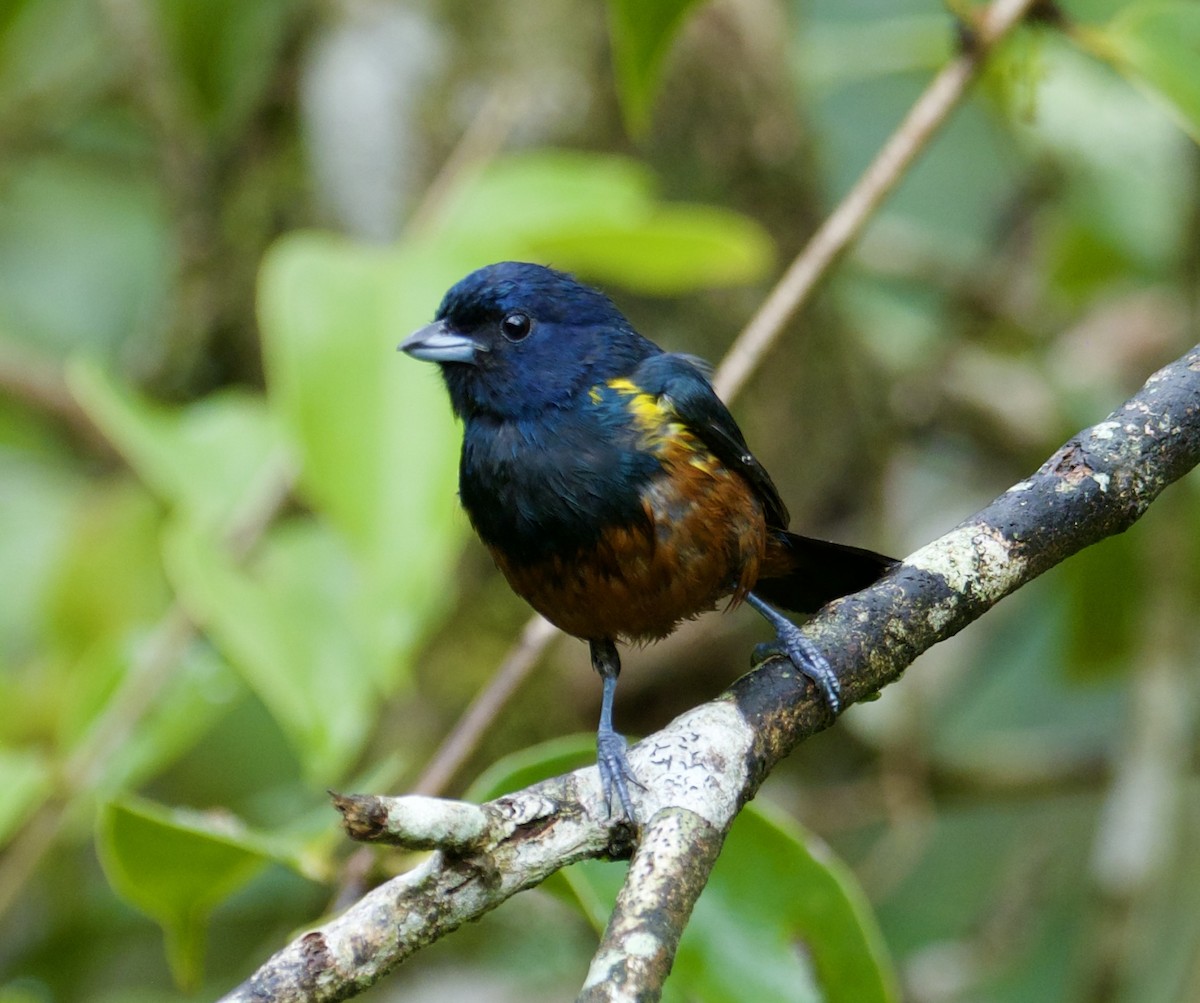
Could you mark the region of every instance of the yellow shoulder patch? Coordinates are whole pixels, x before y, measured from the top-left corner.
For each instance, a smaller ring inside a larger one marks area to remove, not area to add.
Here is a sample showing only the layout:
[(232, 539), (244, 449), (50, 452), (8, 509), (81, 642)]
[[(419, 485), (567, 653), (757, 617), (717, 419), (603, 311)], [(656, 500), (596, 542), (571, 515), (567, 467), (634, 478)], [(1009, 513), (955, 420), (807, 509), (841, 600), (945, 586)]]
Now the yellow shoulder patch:
[[(721, 464), (687, 426), (679, 420), (669, 402), (645, 391), (630, 379), (622, 377), (608, 380), (606, 385), (625, 399), (626, 406), (642, 435), (642, 446), (661, 455), (667, 454), (682, 459), (685, 455), (689, 464), (713, 475), (723, 469)], [(592, 393), (596, 393), (599, 388), (593, 388)]]
[(656, 437), (671, 434), (665, 426), (673, 422), (673, 415), (660, 405), (658, 398), (648, 393), (627, 378), (615, 378), (608, 381), (608, 386), (623, 397), (627, 408), (634, 417), (639, 427), (645, 435)]

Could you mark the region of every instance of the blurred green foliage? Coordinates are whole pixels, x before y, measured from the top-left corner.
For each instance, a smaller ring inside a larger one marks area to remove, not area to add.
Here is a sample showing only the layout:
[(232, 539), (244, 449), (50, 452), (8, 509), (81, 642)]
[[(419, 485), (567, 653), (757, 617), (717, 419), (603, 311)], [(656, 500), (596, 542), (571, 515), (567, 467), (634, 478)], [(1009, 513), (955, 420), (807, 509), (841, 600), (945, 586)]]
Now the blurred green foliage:
[[(473, 544), (454, 497), (458, 434), (436, 374), (395, 355), (395, 343), (431, 316), (444, 289), (472, 267), (504, 257), (546, 261), (609, 287), (641, 329), (669, 347), (717, 357), (819, 217), (846, 191), (955, 42), (952, 16), (935, 0), (639, 4), (612, 0), (606, 12), (553, 3), (328, 6), (303, 1), (11, 0), (0, 8), (0, 843), (0, 1000), (171, 1000), (222, 992), (332, 903), (354, 873), (323, 789), (404, 790), (508, 646), (526, 615)], [(1200, 823), (1196, 803), (1197, 480), (1169, 492), (1139, 527), (1072, 560), (921, 661), (903, 681), (804, 748), (765, 788), (771, 807), (740, 818), (681, 948), (667, 997), (716, 1001), (893, 999), (1000, 1003), (1045, 999), (1180, 1003), (1200, 997)], [(1196, 340), (1200, 282), (1200, 6), (1193, 3), (1069, 0), (1059, 22), (1020, 31), (871, 225), (735, 410), (805, 529), (903, 553), (957, 523)], [(378, 991), (397, 999), (562, 997), (575, 989), (623, 868), (581, 865), (420, 957)], [(478, 797), (590, 760), (592, 720), (598, 695), (578, 646), (563, 644), (503, 716), (472, 763)], [(709, 616), (653, 650), (630, 653), (619, 714), (630, 730), (651, 730), (724, 686), (756, 637), (741, 621)], [(412, 220), (383, 243), (361, 220)], [(383, 855), (376, 878), (411, 863)]]
[(615, 82), (619, 92), (624, 118), (631, 133), (642, 136), (649, 126), (655, 97), (666, 57), (682, 20), (697, 0), (666, 0), (653, 4), (639, 3), (635, 0), (611, 0), (609, 6)]

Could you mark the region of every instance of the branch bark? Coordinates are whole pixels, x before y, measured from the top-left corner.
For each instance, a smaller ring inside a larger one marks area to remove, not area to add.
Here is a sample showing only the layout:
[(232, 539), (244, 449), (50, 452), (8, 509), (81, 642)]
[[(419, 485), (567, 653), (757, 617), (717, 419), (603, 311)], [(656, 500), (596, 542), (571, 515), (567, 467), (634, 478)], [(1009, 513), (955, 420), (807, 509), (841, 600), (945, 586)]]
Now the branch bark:
[[(830, 604), (803, 628), (838, 672), (847, 706), (894, 681), (921, 652), (956, 633), (1006, 596), (1072, 554), (1133, 524), (1164, 488), (1200, 463), (1200, 350), (1200, 345), (1150, 378), (1138, 393), (1104, 420), (1073, 437), (1036, 471), (950, 532), (914, 553), (875, 586)], [(548, 780), (478, 807), (433, 799), (355, 797), (338, 801), (356, 838), (417, 846), (442, 845), (424, 864), (374, 890), (333, 921), (300, 937), (271, 958), (253, 977), (224, 998), (225, 1003), (343, 1000), (358, 993), (423, 946), (569, 864), (588, 857), (628, 857), (635, 835), (624, 821), (608, 819), (594, 767)], [(833, 724), (834, 716), (810, 684), (785, 661), (772, 660), (735, 682), (722, 696), (683, 715), (630, 750), (632, 764), (647, 790), (635, 793), (640, 817), (647, 819), (626, 880), (579, 999), (589, 1002), (657, 999), (688, 916), (734, 818), (773, 767), (806, 737)]]

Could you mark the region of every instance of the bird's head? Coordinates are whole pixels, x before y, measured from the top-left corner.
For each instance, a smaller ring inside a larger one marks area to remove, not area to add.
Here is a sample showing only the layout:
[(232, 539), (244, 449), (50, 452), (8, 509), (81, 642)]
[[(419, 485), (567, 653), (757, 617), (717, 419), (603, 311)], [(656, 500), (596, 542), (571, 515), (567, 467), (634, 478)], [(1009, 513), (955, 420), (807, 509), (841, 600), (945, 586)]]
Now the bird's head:
[(432, 323), (411, 335), (398, 347), (415, 358), (439, 363), (456, 413), (467, 418), (484, 413), (503, 418), (527, 417), (550, 408), (568, 408), (599, 381), (631, 372), (638, 362), (659, 350), (638, 334), (607, 296), (566, 274), (535, 264), (505, 261), (479, 269), (458, 282), (446, 294)]

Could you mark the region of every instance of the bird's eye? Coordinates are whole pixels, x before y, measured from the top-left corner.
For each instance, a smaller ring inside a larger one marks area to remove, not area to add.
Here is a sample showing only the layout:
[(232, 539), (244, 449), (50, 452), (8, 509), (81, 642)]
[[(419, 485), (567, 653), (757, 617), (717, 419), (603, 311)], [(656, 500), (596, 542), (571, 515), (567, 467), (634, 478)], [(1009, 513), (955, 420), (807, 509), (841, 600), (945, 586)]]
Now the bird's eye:
[(524, 312), (511, 312), (504, 317), (500, 325), (502, 334), (510, 341), (516, 342), (522, 340), (531, 332), (531, 320)]

